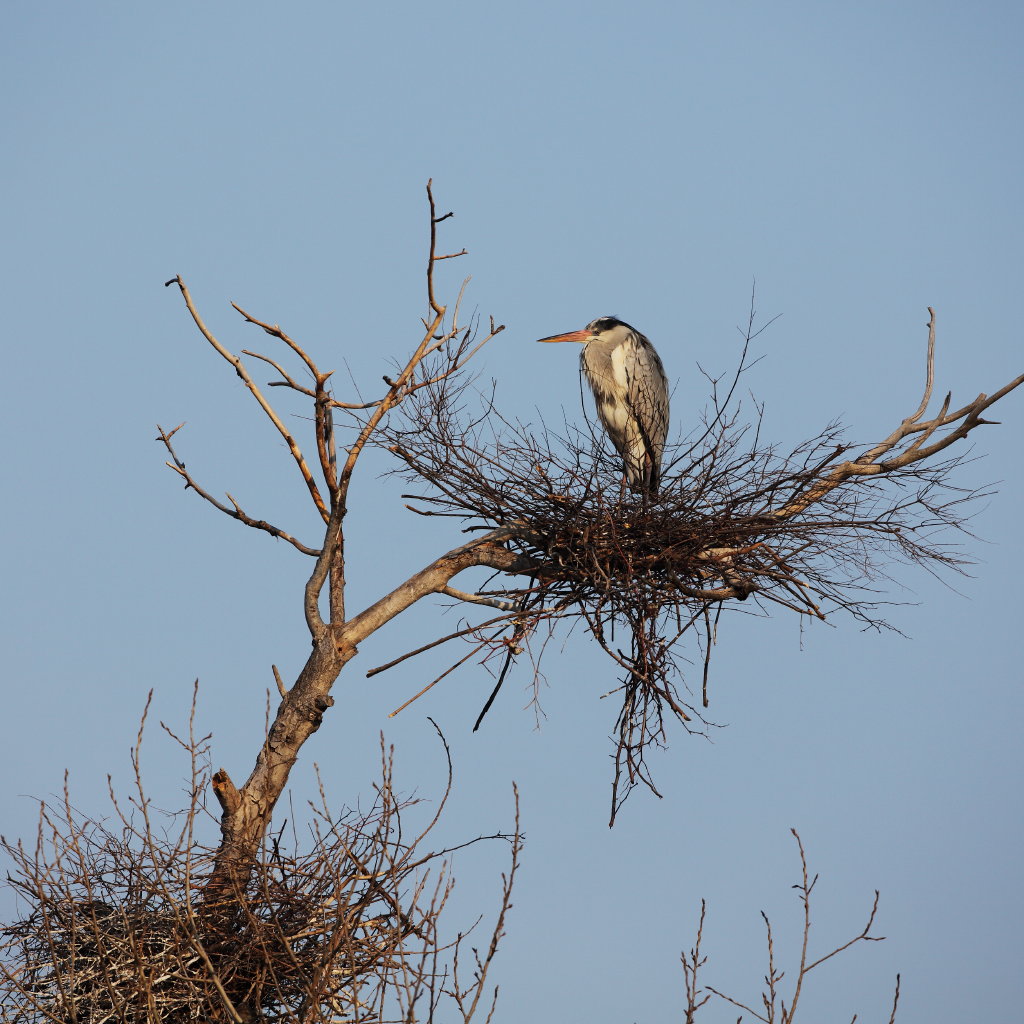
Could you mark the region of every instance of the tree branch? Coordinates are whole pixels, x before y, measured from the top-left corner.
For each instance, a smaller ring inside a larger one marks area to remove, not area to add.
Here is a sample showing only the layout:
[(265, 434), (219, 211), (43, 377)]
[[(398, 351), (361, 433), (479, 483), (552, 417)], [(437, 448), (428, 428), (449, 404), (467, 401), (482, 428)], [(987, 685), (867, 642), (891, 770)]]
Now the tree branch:
[(250, 392), (281, 435), (287, 445), (317, 508), (325, 522), (329, 519), (329, 514), (306, 462), (298, 445), (277, 414), (255, 383), (241, 359), (224, 347), (208, 329), (197, 311), (188, 289), (179, 274), (165, 284), (177, 284), (192, 318), (199, 330), (214, 349), (228, 362), (234, 367), (236, 373)]
[(171, 457), (172, 462), (166, 462), (167, 466), (176, 472), (184, 479), (186, 488), (192, 490), (199, 496), (227, 515), (252, 528), (264, 531), (272, 536), (286, 541), (304, 554), (317, 557), (321, 552), (302, 543), (285, 531), (263, 520), (257, 520), (247, 515), (235, 499), (229, 494), (227, 495), (233, 507), (229, 507), (221, 503), (199, 485), (187, 470), (184, 462), (179, 458), (172, 445), (171, 439), (184, 423), (167, 432), (157, 423), (159, 434), (157, 440), (163, 443)]
[(501, 541), (522, 535), (523, 531), (520, 527), (511, 526), (498, 529), (456, 548), (437, 559), (401, 584), (391, 592), (351, 619), (338, 632), (338, 643), (346, 648), (355, 646), (382, 626), (425, 596), (442, 591), (454, 576), (472, 566), (485, 566), (509, 573), (527, 573), (537, 570), (537, 562), (516, 554), (503, 545)]
[[(957, 441), (965, 438), (976, 427), (991, 422), (980, 418), (983, 412), (1024, 382), (1024, 374), (1017, 377), (990, 397), (982, 393), (972, 402), (951, 414), (947, 413), (950, 398), (948, 394), (938, 414), (926, 422), (917, 422), (924, 413), (930, 399), (934, 377), (935, 311), (929, 306), (927, 369), (925, 392), (918, 409), (880, 443), (854, 459), (845, 461), (814, 482), (802, 494), (770, 513), (776, 519), (792, 518), (825, 498), (831, 491), (850, 480), (862, 477), (890, 474), (931, 458)], [(905, 449), (890, 457), (884, 458), (902, 443), (917, 434), (923, 435)], [(940, 429), (957, 423), (955, 428), (928, 445), (923, 444)]]

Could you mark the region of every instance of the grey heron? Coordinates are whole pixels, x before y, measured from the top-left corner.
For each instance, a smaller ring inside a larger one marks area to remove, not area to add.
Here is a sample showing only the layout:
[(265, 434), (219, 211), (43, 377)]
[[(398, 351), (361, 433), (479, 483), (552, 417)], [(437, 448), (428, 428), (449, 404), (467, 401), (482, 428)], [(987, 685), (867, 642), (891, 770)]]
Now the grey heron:
[(661, 360), (650, 341), (636, 329), (614, 317), (606, 316), (594, 320), (581, 330), (539, 339), (542, 343), (575, 342), (583, 344), (580, 360), (582, 370), (594, 395), (598, 416), (614, 446), (623, 459), (626, 479), (632, 491), (654, 495), (658, 490), (662, 455), (669, 422), (669, 394), (668, 383)]

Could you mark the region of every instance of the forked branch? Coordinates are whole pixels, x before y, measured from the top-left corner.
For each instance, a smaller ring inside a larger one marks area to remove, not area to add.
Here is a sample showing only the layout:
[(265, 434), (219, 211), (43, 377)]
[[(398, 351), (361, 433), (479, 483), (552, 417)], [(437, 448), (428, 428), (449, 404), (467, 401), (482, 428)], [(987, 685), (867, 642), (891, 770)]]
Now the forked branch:
[[(879, 892), (875, 892), (867, 923), (858, 934), (812, 960), (808, 953), (812, 935), (811, 896), (818, 879), (818, 875), (810, 876), (802, 841), (796, 830), (791, 829), (798, 845), (801, 868), (801, 880), (794, 887), (798, 892), (803, 907), (803, 924), (800, 950), (788, 1000), (783, 991), (783, 982), (787, 972), (779, 966), (771, 923), (766, 914), (761, 914), (766, 930), (767, 966), (758, 1008), (710, 985), (701, 985), (699, 978), (708, 958), (700, 953), (707, 906), (702, 900), (696, 940), (690, 951), (681, 955), (687, 998), (687, 1024), (694, 1024), (698, 1010), (713, 996), (738, 1008), (764, 1024), (793, 1024), (810, 973), (828, 960), (845, 952), (858, 943), (884, 941), (884, 937), (871, 934), (879, 905)], [(900, 976), (897, 974), (889, 1024), (894, 1024), (900, 995)]]
[[(973, 401), (953, 412), (948, 411), (951, 395), (947, 394), (938, 413), (929, 420), (919, 422), (930, 402), (934, 379), (935, 339), (935, 311), (929, 307), (926, 383), (923, 396), (917, 410), (907, 418), (882, 441), (853, 459), (839, 463), (816, 477), (804, 491), (771, 513), (775, 518), (784, 519), (798, 515), (825, 498), (831, 491), (849, 481), (859, 478), (895, 473), (932, 458), (969, 434), (971, 430), (982, 425), (993, 425), (994, 421), (983, 419), (981, 414), (1024, 382), (1024, 374), (1017, 377), (990, 396), (982, 393)], [(954, 428), (943, 434), (938, 434), (945, 427)]]
[(324, 521), (329, 518), (329, 513), (306, 461), (297, 443), (267, 399), (256, 384), (241, 358), (224, 347), (207, 327), (197, 310), (188, 289), (180, 275), (176, 276), (165, 285), (177, 284), (190, 314), (201, 333), (215, 350), (234, 367), (236, 373), (283, 438), (299, 470), (313, 500)]
[(246, 514), (239, 504), (231, 495), (227, 494), (231, 507), (219, 501), (198, 484), (174, 449), (171, 438), (185, 425), (180, 424), (168, 432), (158, 424), (158, 440), (165, 446), (171, 458), (166, 464), (184, 480), (186, 488), (192, 490), (220, 511), (249, 527), (266, 532), (272, 536), (286, 541), (304, 554), (316, 557), (321, 552), (304, 544), (285, 531), (264, 520), (258, 520)]

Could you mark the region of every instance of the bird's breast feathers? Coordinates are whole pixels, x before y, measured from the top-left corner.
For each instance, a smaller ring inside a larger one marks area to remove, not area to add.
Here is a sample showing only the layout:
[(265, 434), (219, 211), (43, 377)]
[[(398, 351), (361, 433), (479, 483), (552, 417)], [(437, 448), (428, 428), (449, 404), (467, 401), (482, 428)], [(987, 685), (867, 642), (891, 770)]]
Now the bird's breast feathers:
[(612, 350), (611, 357), (611, 368), (613, 380), (617, 388), (623, 391), (628, 391), (630, 380), (630, 373), (635, 363), (635, 355), (633, 351), (633, 346), (627, 343), (619, 345)]

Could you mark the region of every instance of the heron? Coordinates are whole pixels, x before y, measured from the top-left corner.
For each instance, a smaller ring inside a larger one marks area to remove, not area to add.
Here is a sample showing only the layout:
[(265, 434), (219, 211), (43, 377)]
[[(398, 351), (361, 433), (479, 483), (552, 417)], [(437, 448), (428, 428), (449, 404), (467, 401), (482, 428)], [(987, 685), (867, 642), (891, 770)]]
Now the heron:
[(660, 358), (648, 338), (631, 326), (613, 316), (604, 316), (594, 320), (584, 329), (539, 339), (543, 343), (574, 342), (583, 344), (580, 360), (582, 370), (594, 395), (598, 416), (613, 445), (623, 460), (626, 480), (634, 492), (655, 496), (658, 490), (662, 455), (668, 429), (669, 411), (668, 381)]

